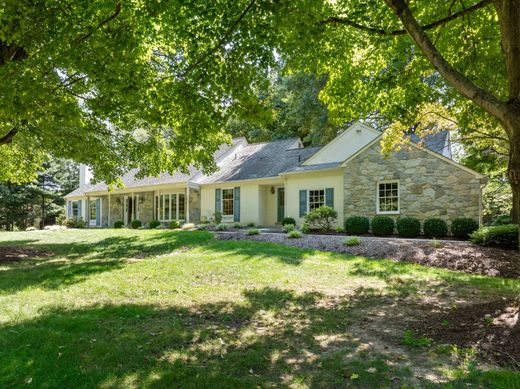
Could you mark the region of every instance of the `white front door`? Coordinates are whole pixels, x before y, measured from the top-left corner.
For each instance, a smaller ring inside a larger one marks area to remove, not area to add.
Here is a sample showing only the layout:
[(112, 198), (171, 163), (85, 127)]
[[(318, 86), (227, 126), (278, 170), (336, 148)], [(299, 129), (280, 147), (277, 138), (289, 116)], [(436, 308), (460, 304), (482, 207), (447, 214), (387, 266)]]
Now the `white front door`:
[(123, 217), (125, 225), (129, 224), (134, 220), (139, 220), (139, 195), (135, 195), (131, 196), (124, 196), (124, 215)]

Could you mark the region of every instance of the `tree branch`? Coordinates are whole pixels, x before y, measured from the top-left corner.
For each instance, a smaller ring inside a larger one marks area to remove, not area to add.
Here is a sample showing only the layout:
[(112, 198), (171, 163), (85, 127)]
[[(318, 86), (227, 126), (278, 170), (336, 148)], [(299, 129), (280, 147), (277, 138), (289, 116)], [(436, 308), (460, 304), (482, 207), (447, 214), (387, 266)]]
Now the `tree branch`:
[(434, 45), (418, 23), (408, 6), (404, 0), (384, 0), (395, 13), (401, 21), (405, 29), (415, 43), (434, 67), (447, 81), (452, 86), (464, 96), (489, 113), (500, 120), (504, 118), (506, 113), (507, 107), (505, 103), (501, 101), (489, 92), (477, 86), (469, 79), (453, 67), (441, 54)]
[[(407, 33), (406, 29), (402, 30), (396, 30), (390, 31), (360, 24), (347, 18), (339, 17), (330, 17), (320, 22), (320, 24), (343, 24), (370, 33), (385, 36), (393, 36), (406, 35)], [(451, 21), (491, 4), (495, 0), (483, 0), (470, 7), (428, 24), (420, 27), (424, 30), (429, 30), (446, 24)]]
[(0, 138), (0, 146), (2, 145), (11, 143), (14, 137), (18, 132), (18, 129), (14, 127), (13, 127), (6, 135)]
[(121, 3), (117, 3), (113, 14), (99, 23), (93, 30), (86, 34), (76, 39), (74, 43), (78, 44), (86, 40), (105, 25), (118, 16), (121, 11)]

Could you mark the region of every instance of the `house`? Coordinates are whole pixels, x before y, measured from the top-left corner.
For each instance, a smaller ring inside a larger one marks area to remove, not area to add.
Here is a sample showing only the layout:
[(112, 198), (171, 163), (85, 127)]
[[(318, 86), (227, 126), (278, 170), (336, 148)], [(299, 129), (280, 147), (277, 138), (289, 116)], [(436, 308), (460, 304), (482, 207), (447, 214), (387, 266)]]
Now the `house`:
[(356, 215), (368, 216), (387, 215), (394, 217), (412, 216), (423, 220), (428, 217), (439, 217), (449, 221), (459, 217), (468, 217), (481, 221), (481, 192), (486, 180), (484, 176), (452, 160), (449, 135), (446, 131), (432, 135), (422, 140), (413, 135), (408, 146), (386, 157), (381, 154), (380, 141), (383, 133), (357, 121), (324, 147), (304, 147), (298, 138), (261, 143), (250, 144), (243, 138), (235, 138), (231, 144), (221, 146), (214, 157), (219, 170), (209, 176), (194, 168), (187, 173), (163, 174), (157, 177), (136, 178), (137, 171), (131, 171), (121, 178), (126, 187), (109, 191), (106, 183), (91, 184), (88, 169), (82, 165), (79, 188), (66, 196), (68, 218), (83, 218), (90, 227), (109, 227), (119, 220), (127, 224), (136, 218), (144, 223), (156, 219), (166, 224), (172, 220), (198, 223), (213, 218), (215, 212), (221, 212), (224, 222), (254, 223), (258, 225), (271, 226), (281, 222), (284, 216), (294, 217), (299, 225), (307, 212), (323, 205), (332, 206), (338, 213), (337, 225), (342, 225), (345, 217)]

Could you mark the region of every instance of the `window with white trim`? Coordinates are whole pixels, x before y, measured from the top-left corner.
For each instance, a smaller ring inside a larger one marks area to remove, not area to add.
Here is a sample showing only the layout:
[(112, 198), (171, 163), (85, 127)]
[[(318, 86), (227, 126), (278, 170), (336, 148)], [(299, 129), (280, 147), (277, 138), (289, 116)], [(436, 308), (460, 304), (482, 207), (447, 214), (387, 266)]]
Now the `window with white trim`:
[(234, 212), (234, 190), (232, 189), (223, 189), (222, 192), (222, 212), (223, 216), (233, 216)]
[(181, 193), (171, 193), (167, 194), (163, 194), (156, 196), (155, 205), (156, 203), (156, 216), (158, 220), (162, 221), (181, 220), (185, 220), (185, 194)]
[(385, 214), (399, 213), (399, 181), (387, 181), (385, 182), (379, 182), (377, 190), (377, 213)]
[(71, 217), (75, 219), (79, 219), (80, 215), (79, 214), (79, 202), (77, 201), (72, 201), (72, 215), (70, 215)]
[(308, 211), (313, 211), (313, 210), (325, 205), (325, 190), (323, 189), (319, 189), (317, 190), (309, 190), (308, 193)]

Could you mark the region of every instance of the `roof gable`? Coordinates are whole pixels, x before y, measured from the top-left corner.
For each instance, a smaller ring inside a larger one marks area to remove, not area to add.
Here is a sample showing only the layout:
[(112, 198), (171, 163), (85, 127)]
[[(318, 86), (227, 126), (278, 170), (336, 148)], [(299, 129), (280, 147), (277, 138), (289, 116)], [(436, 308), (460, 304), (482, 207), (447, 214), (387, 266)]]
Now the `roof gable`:
[(325, 146), (318, 152), (306, 161), (303, 165), (311, 165), (339, 163), (349, 158), (359, 150), (378, 137), (381, 133), (374, 129), (359, 122), (356, 122), (340, 134)]

